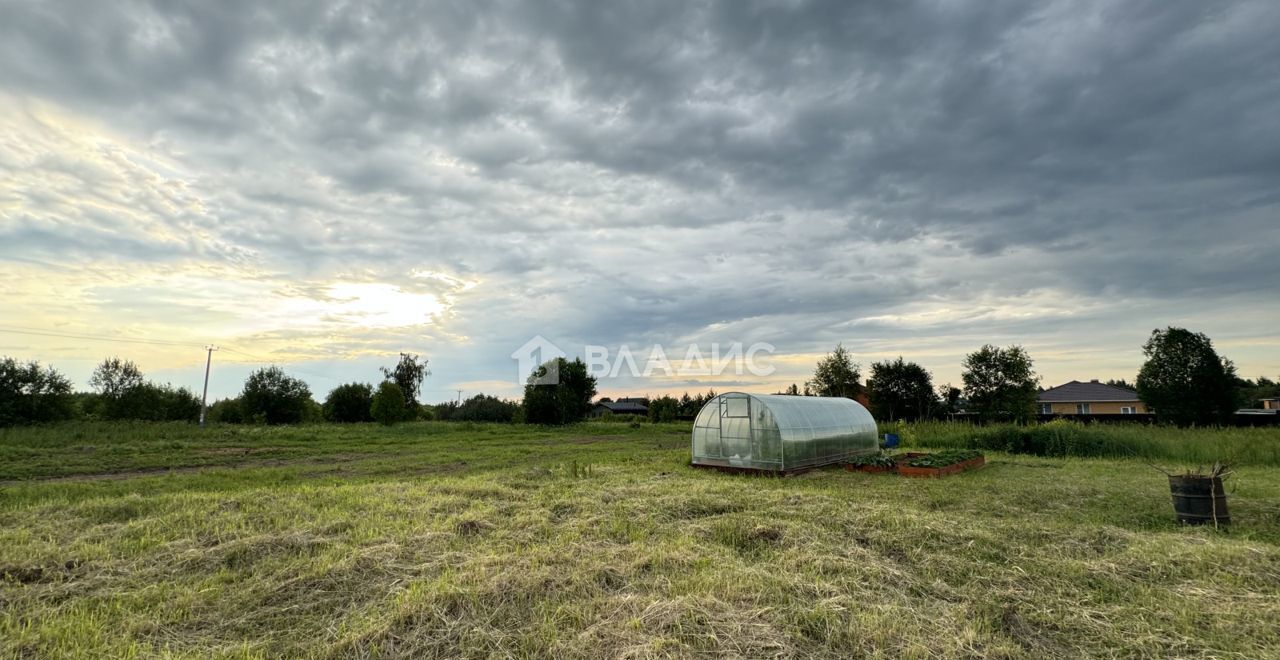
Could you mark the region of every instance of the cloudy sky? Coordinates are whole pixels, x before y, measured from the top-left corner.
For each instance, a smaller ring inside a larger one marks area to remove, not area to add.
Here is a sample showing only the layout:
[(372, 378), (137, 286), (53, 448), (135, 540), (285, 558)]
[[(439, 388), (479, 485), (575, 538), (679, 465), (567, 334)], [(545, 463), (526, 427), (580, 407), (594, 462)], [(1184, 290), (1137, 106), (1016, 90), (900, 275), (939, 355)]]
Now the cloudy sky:
[(958, 382), (962, 355), (986, 343), (1025, 345), (1048, 386), (1072, 379), (1133, 377), (1150, 330), (1172, 324), (1205, 331), (1246, 376), (1280, 375), (1280, 9), (1276, 2), (1145, 1), (715, 2), (213, 2), (0, 1), (0, 354), (53, 363), (83, 384), (94, 362), (114, 353), (134, 359), (154, 378), (198, 387), (206, 342), (218, 343), (211, 394), (234, 395), (248, 370), (273, 361), (307, 380), (319, 395), (341, 381), (370, 380), (403, 349), (431, 359), (426, 400), (453, 398), (456, 389), (515, 394), (518, 375), (511, 353), (536, 334), (577, 355), (589, 344), (643, 351), (656, 343), (681, 356), (689, 345), (767, 342), (775, 346), (773, 376), (602, 378), (603, 394), (735, 388), (768, 391), (805, 379), (817, 357), (842, 341), (863, 364), (900, 354), (932, 368), (937, 382)]

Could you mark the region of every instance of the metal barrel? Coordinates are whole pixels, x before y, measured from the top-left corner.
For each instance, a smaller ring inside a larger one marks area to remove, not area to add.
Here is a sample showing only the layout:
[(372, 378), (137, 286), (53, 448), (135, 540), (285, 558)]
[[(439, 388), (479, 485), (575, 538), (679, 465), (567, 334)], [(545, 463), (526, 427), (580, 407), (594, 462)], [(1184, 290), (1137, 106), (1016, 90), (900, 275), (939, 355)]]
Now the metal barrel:
[(1173, 504), (1179, 523), (1186, 524), (1230, 524), (1230, 519), (1225, 492), (1221, 478), (1189, 475), (1170, 475), (1169, 480)]

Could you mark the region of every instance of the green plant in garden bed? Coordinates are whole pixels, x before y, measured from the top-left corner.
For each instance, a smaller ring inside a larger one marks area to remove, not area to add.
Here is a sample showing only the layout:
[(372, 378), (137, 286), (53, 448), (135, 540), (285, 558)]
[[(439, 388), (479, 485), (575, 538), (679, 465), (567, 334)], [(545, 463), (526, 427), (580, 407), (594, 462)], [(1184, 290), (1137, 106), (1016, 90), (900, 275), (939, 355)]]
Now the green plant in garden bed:
[(897, 463), (895, 458), (891, 455), (882, 453), (877, 454), (857, 457), (848, 461), (849, 464), (855, 467), (878, 467), (891, 468), (896, 467)]
[(908, 465), (912, 467), (939, 468), (981, 457), (982, 453), (975, 450), (947, 450), (914, 458), (908, 461)]

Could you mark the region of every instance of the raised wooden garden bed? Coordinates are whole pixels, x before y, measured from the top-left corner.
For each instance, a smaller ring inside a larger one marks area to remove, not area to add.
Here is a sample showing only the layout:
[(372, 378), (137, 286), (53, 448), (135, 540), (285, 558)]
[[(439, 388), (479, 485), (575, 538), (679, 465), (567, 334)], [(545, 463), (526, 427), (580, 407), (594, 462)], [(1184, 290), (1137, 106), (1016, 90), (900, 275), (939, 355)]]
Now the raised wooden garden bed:
[(935, 478), (948, 476), (960, 472), (980, 467), (985, 464), (985, 458), (981, 454), (940, 465), (928, 465), (914, 466), (909, 464), (913, 461), (935, 457), (945, 461), (951, 452), (941, 452), (933, 455), (913, 452), (899, 456), (898, 473), (904, 477), (925, 478)]

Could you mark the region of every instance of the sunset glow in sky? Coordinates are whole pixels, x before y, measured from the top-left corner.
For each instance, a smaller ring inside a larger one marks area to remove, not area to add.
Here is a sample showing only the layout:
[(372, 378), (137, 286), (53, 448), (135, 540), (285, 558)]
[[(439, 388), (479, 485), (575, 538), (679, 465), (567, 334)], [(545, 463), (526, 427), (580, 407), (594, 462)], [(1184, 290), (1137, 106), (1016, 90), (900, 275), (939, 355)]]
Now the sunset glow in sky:
[(1047, 385), (1085, 378), (1134, 377), (1150, 330), (1176, 324), (1209, 334), (1246, 377), (1280, 376), (1280, 230), (1280, 6), (1273, 2), (589, 2), (554, 3), (8, 2), (0, 15), (0, 354), (52, 363), (85, 387), (91, 366), (110, 354), (134, 359), (152, 378), (198, 388), (207, 343), (218, 344), (211, 394), (234, 396), (248, 371), (274, 361), (309, 382), (318, 398), (339, 382), (374, 381), (400, 350), (426, 355), (433, 373), (424, 387), (428, 402), (481, 391), (512, 397), (520, 387), (512, 351), (537, 334), (575, 354), (588, 344), (683, 354), (690, 344), (767, 342), (777, 347), (773, 376), (602, 378), (602, 395), (733, 388), (769, 392), (809, 377), (815, 359), (842, 341), (862, 364), (902, 355), (933, 370), (936, 382), (958, 382), (962, 356), (985, 343), (1025, 345)]

